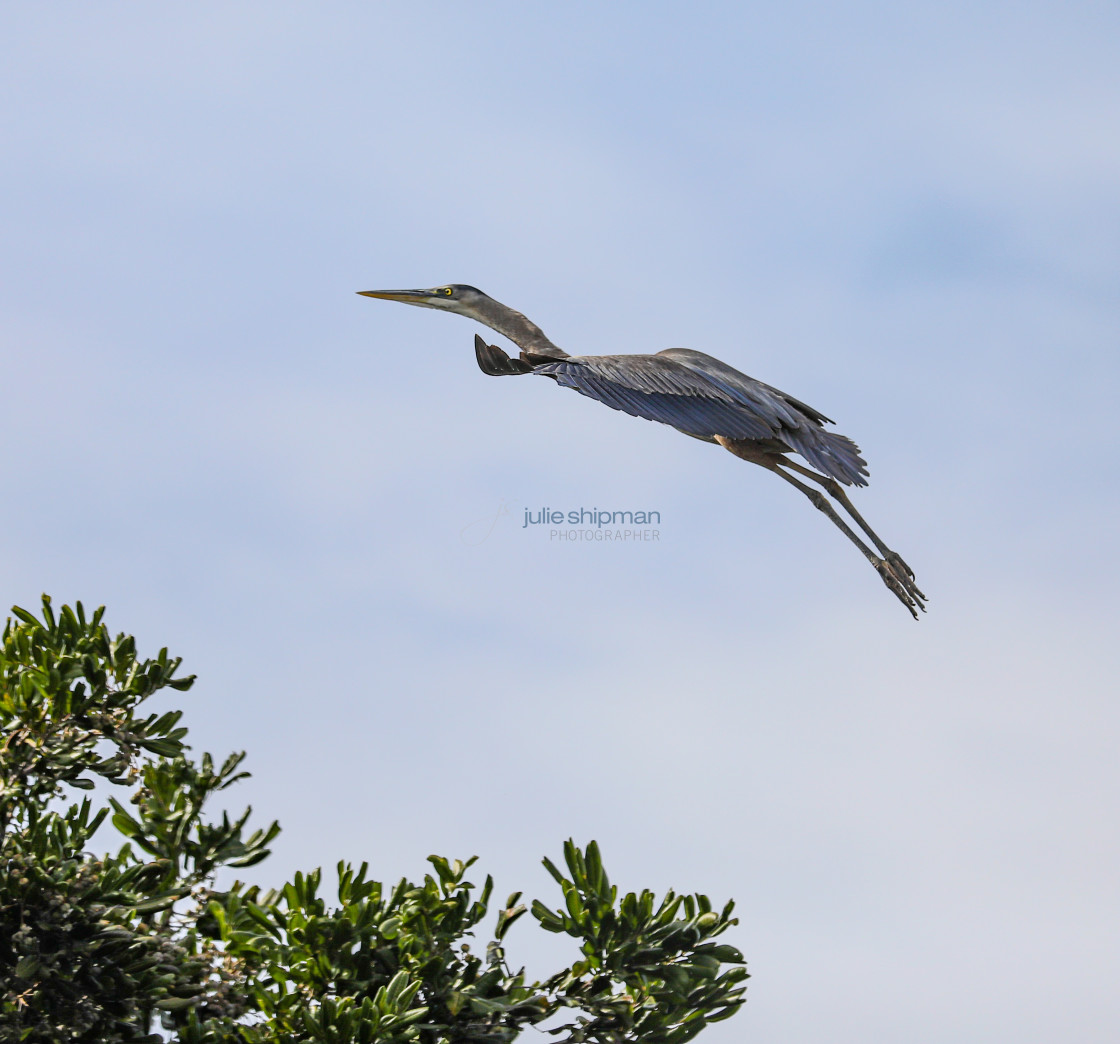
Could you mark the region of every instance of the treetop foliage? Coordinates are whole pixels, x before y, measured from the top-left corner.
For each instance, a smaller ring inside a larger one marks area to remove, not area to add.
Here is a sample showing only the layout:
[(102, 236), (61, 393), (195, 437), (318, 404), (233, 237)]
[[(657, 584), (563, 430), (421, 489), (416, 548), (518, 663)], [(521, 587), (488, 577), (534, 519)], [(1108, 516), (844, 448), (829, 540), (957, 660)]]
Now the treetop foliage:
[[(607, 877), (597, 843), (564, 845), (564, 870), (544, 859), (563, 899), (556, 907), (514, 893), (495, 905), (491, 876), (478, 888), (465, 878), (473, 863), (431, 855), (424, 881), (385, 885), (369, 878), (369, 867), (339, 863), (328, 899), (320, 869), (300, 873), (276, 891), (237, 881), (226, 890), (216, 887), (220, 869), (250, 867), (267, 857), (279, 824), (249, 831), (250, 811), (212, 821), (205, 812), (210, 798), (246, 777), (240, 752), (218, 763), (207, 753), (192, 761), (180, 710), (149, 711), (147, 702), (164, 689), (187, 691), (194, 681), (165, 650), (141, 661), (132, 636), (110, 636), (100, 608), (88, 618), (80, 602), (55, 611), (45, 595), (40, 617), (16, 607), (3, 632), (0, 673), (0, 1039), (37, 1044), (56, 1041), (127, 1042), (175, 1040), (198, 1044), (441, 1044), (502, 1044), (534, 1025), (563, 1042), (683, 1044), (709, 1023), (731, 1016), (743, 1003), (747, 974), (740, 951), (715, 939), (736, 923), (730, 902), (717, 912), (705, 896), (620, 891)], [(570, 936), (578, 953), (574, 962), (543, 981), (530, 981), (506, 959), (507, 935), (527, 911), (543, 930)], [(115, 853), (93, 854), (91, 840), (108, 816), (125, 841)], [(473, 939), (494, 909), (493, 933), (477, 951)]]

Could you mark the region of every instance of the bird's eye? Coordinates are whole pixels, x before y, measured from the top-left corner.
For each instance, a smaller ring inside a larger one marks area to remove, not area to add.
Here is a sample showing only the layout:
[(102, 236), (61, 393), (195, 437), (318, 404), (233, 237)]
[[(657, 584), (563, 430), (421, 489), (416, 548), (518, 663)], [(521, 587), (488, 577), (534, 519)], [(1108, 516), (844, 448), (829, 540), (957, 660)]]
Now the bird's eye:
[(452, 287), (446, 287), (441, 291), (448, 296), (452, 296), (453, 292)]

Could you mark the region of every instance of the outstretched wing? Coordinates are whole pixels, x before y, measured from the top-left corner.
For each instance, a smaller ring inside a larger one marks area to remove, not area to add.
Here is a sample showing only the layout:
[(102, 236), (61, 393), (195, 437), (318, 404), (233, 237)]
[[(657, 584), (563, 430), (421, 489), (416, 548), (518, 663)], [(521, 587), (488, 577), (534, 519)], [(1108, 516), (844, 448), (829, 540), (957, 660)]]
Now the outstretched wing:
[(732, 439), (777, 440), (803, 455), (814, 467), (846, 484), (865, 485), (867, 470), (856, 445), (844, 436), (826, 431), (820, 426), (829, 420), (803, 403), (703, 353), (685, 349), (672, 349), (653, 355), (575, 356), (533, 365), (532, 370), (626, 414), (669, 425), (689, 435), (709, 440), (717, 435)]
[(737, 401), (699, 374), (673, 360), (654, 355), (620, 355), (616, 356), (574, 357), (534, 366), (534, 373), (553, 376), (561, 386), (568, 387), (630, 415), (667, 424), (700, 438), (710, 438), (717, 435), (740, 439), (773, 438), (779, 425), (776, 417)]

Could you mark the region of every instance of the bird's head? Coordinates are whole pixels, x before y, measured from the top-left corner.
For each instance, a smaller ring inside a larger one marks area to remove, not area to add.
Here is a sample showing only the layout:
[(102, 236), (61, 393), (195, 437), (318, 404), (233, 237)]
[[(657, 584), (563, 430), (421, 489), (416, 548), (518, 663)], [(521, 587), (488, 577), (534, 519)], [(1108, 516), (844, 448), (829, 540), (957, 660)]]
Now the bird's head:
[(439, 309), (478, 319), (486, 304), (492, 301), (486, 294), (472, 286), (459, 284), (448, 284), (429, 289), (411, 290), (360, 291), (359, 294), (373, 298), (395, 301), (418, 306)]
[(566, 354), (552, 344), (539, 328), (522, 314), (495, 300), (473, 286), (458, 284), (446, 284), (430, 289), (370, 291), (358, 291), (361, 295), (456, 313), (475, 320), (509, 338), (523, 350), (560, 358)]

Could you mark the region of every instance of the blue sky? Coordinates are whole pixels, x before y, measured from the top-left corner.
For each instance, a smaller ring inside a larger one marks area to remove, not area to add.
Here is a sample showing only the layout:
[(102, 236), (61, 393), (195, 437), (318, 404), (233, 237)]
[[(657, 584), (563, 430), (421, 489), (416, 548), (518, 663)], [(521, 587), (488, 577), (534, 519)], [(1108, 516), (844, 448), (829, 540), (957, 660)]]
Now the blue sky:
[[(1120, 14), (1107, 4), (433, 4), (412, 8), (380, 4), (9, 5), (0, 35), (0, 190), (6, 203), (0, 282), (3, 438), (2, 601), (34, 606), (40, 593), (109, 606), (109, 624), (182, 655), (201, 680), (186, 701), (197, 749), (247, 749), (254, 778), (241, 797), (286, 827), (262, 880), (343, 858), (368, 859), (384, 877), (421, 873), (426, 853), (479, 854), (502, 888), (552, 897), (538, 860), (570, 837), (600, 840), (612, 876), (625, 886), (694, 889), (738, 900), (752, 977), (747, 1008), (705, 1041), (1114, 1041), (1118, 1022), (1117, 580), (1120, 209)], [(585, 354), (696, 347), (815, 405), (863, 447), (873, 479), (856, 504), (916, 569), (931, 611), (915, 625), (858, 555), (794, 490), (715, 448), (609, 410), (540, 380), (489, 380), (475, 368), (467, 320), (356, 297), (356, 289), (470, 282), (529, 315), (562, 347)], [(659, 541), (638, 546), (560, 545), (519, 525), (539, 505), (659, 510)], [(511, 940), (536, 972), (564, 953), (525, 927)], [(463, 527), (508, 506), (487, 541), (464, 540)]]

